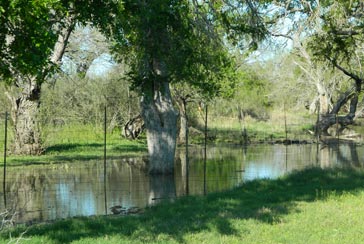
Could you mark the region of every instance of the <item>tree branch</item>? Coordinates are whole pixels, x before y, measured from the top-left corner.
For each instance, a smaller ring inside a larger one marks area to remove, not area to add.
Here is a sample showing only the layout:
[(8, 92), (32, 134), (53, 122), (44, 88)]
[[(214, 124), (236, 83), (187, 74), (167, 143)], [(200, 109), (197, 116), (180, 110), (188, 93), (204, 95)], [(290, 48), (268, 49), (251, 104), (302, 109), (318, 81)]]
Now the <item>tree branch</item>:
[(330, 56), (325, 55), (325, 56), (335, 67), (341, 71), (346, 75), (353, 79), (358, 83), (359, 82), (361, 84), (363, 80), (358, 76), (350, 72), (338, 64), (337, 63), (336, 61), (329, 57)]

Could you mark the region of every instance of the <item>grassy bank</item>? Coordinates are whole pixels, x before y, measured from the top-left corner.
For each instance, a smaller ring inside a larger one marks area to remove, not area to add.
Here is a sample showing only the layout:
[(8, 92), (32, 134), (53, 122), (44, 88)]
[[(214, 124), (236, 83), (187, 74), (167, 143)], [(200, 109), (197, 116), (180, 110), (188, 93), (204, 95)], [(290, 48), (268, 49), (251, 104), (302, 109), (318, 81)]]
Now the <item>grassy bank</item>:
[[(9, 154), (6, 162), (10, 165), (45, 164), (79, 161), (102, 159), (104, 154), (104, 133), (102, 128), (89, 125), (70, 125), (57, 128), (44, 128), (43, 133), (43, 141), (45, 150), (43, 154), (39, 156), (17, 156)], [(146, 152), (146, 143), (145, 138), (138, 140), (129, 140), (122, 137), (120, 130), (115, 130), (112, 132), (108, 131), (106, 135), (107, 138), (106, 143), (107, 156), (109, 160), (114, 157), (125, 157), (139, 155)], [(9, 128), (9, 138), (8, 147), (11, 148), (12, 132)], [(3, 140), (0, 140), (0, 152), (3, 152)]]
[[(217, 143), (231, 143), (240, 144), (244, 139), (244, 135), (250, 143), (268, 143), (285, 140), (286, 138), (290, 140), (307, 141), (312, 141), (314, 138), (310, 132), (314, 131), (313, 126), (315, 122), (315, 118), (313, 116), (289, 114), (275, 113), (269, 121), (258, 121), (249, 117), (248, 117), (243, 120), (233, 117), (223, 117), (209, 118), (208, 125), (208, 136), (211, 141)], [(193, 129), (190, 131), (192, 139), (191, 140), (196, 143), (202, 143), (204, 139), (203, 128), (204, 121), (200, 118), (199, 122), (200, 126), (198, 131)]]
[[(9, 154), (7, 161), (9, 165), (46, 164), (89, 160), (102, 159), (104, 152), (104, 132), (102, 126), (97, 126), (89, 124), (70, 124), (72, 125), (52, 126), (46, 126), (42, 128), (42, 139), (45, 150), (41, 156), (16, 156)], [(229, 143), (238, 144), (242, 142), (242, 124), (236, 119), (220, 118), (210, 119), (208, 130), (209, 143)], [(124, 157), (140, 155), (146, 152), (146, 145), (145, 134), (138, 140), (128, 140), (122, 137), (120, 131), (117, 127), (114, 131), (107, 130), (107, 154), (108, 158), (124, 156)], [(285, 129), (280, 119), (277, 123), (251, 121), (247, 120), (244, 125), (247, 130), (247, 135), (251, 143), (262, 142), (270, 142), (276, 140), (283, 140), (285, 137)], [(309, 135), (305, 129), (308, 125), (306, 120), (306, 124), (302, 123), (297, 126), (290, 125), (288, 137), (291, 139), (307, 139)], [(204, 137), (203, 128), (190, 129), (190, 143), (196, 144), (200, 144), (204, 142)], [(0, 151), (2, 155), (4, 145), (4, 131), (3, 124), (0, 123)], [(8, 148), (10, 148), (13, 136), (12, 127), (8, 127)]]
[[(277, 113), (268, 121), (258, 121), (248, 118), (240, 122), (238, 118), (219, 117), (215, 118), (211, 117), (208, 122), (208, 143), (211, 144), (240, 144), (244, 142), (243, 132), (245, 127), (246, 137), (249, 143), (269, 143), (286, 140), (286, 135), (289, 140), (304, 141), (314, 141), (315, 139), (309, 131), (313, 132), (314, 117), (310, 116), (296, 116), (293, 114), (286, 114)], [(41, 156), (15, 156), (9, 155), (7, 162), (11, 165), (36, 164), (43, 164), (102, 159), (104, 152), (104, 134), (102, 125), (97, 126), (89, 124), (73, 124), (56, 127), (48, 126), (42, 128), (42, 135), (45, 151)], [(107, 131), (107, 152), (108, 158), (134, 156), (146, 153), (146, 143), (145, 134), (138, 140), (128, 140), (122, 137), (120, 131), (117, 127), (114, 131)], [(190, 128), (189, 140), (191, 144), (204, 144), (204, 138), (203, 123), (202, 119), (198, 124)], [(4, 146), (4, 131), (3, 124), (0, 123), (0, 153), (2, 154)], [(11, 148), (11, 142), (13, 137), (11, 128), (8, 128), (9, 136), (8, 148)], [(353, 129), (362, 132), (362, 126), (352, 126)]]
[(117, 216), (81, 218), (76, 218), (58, 221), (51, 224), (41, 224), (28, 227), (20, 227), (2, 233), (0, 241), (5, 244), (10, 240), (9, 236), (15, 237), (25, 231), (26, 243), (364, 243), (362, 223), (364, 216), (364, 172), (347, 169), (326, 170), (316, 169), (309, 169), (277, 180), (258, 180), (244, 184), (243, 186), (225, 193), (212, 194), (205, 197), (188, 197), (179, 199), (172, 203), (166, 203), (147, 209), (144, 214), (137, 216)]

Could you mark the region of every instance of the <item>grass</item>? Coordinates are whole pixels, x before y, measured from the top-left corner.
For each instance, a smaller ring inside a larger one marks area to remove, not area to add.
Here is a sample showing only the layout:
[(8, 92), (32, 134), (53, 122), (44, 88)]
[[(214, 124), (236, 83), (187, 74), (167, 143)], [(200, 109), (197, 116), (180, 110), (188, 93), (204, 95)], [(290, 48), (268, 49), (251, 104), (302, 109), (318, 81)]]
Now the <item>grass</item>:
[[(285, 140), (286, 134), (285, 119), (287, 123), (288, 139), (303, 141), (312, 141), (314, 138), (308, 132), (309, 130), (313, 131), (312, 127), (315, 122), (314, 116), (298, 116), (292, 113), (284, 114), (281, 112), (275, 112), (269, 121), (256, 121), (248, 116), (242, 124), (237, 118), (218, 117), (220, 118), (209, 118), (208, 125), (208, 133), (209, 143), (226, 143), (239, 144), (243, 141), (242, 132), (242, 128), (246, 128), (247, 135), (251, 143), (268, 143)], [(73, 124), (56, 127), (47, 126), (42, 129), (45, 151), (43, 155), (35, 157), (33, 156), (14, 156), (10, 155), (7, 160), (9, 165), (48, 164), (75, 161), (95, 160), (103, 157), (104, 149), (104, 136), (102, 127), (96, 127), (93, 125)], [(145, 136), (138, 140), (132, 141), (122, 138), (120, 130), (116, 130), (111, 133), (107, 132), (107, 152), (108, 158), (135, 156), (146, 152), (146, 143)], [(201, 127), (190, 131), (190, 143), (195, 144), (200, 144), (204, 143), (204, 139), (203, 128)], [(4, 130), (3, 121), (0, 121), (0, 152), (3, 152), (4, 144)], [(9, 130), (9, 138), (8, 147), (10, 147), (13, 136), (11, 127)], [(355, 130), (359, 129), (363, 126), (356, 126)], [(203, 125), (202, 119), (199, 124)]]
[[(288, 114), (286, 119), (282, 113), (278, 113), (268, 121), (257, 121), (249, 117), (246, 118), (245, 121), (239, 121), (238, 118), (233, 118), (225, 117), (210, 119), (208, 122), (209, 130), (208, 134), (211, 140), (218, 143), (233, 143), (238, 144), (243, 140), (242, 132), (245, 127), (250, 143), (269, 143), (277, 141), (283, 141), (286, 137), (286, 129), (288, 139), (292, 140), (307, 141), (312, 141), (313, 139), (312, 135), (308, 132), (309, 130), (314, 131), (313, 126), (315, 122), (314, 117), (295, 116), (292, 114)], [(192, 135), (193, 142), (198, 143), (202, 143), (204, 139), (202, 132), (204, 128), (200, 128), (201, 133)], [(202, 125), (204, 122), (201, 120), (198, 122)], [(285, 119), (287, 124), (285, 126)]]
[(166, 202), (151, 208), (147, 209), (145, 213), (137, 216), (116, 216), (84, 217), (62, 220), (48, 224), (40, 224), (28, 227), (22, 226), (2, 232), (0, 239), (0, 243), (8, 243), (10, 234), (13, 238), (25, 231), (26, 243), (167, 243), (364, 243), (362, 220), (364, 216), (364, 171), (349, 169), (329, 169), (325, 170), (313, 168), (286, 176), (276, 180), (255, 180), (231, 191), (203, 196), (194, 196), (181, 198), (172, 203)]
[[(7, 159), (8, 165), (48, 164), (77, 161), (93, 160), (102, 158), (104, 151), (104, 136), (102, 127), (96, 127), (93, 125), (73, 124), (56, 127), (48, 126), (42, 127), (43, 142), (45, 149), (44, 153), (40, 156), (21, 156), (9, 155)], [(132, 141), (122, 138), (120, 130), (114, 130), (111, 134), (108, 130), (107, 137), (107, 154), (108, 158), (124, 156), (125, 157), (139, 155), (146, 152), (146, 142), (145, 137), (135, 141)], [(242, 139), (241, 132), (241, 125), (237, 119), (217, 118), (209, 121), (209, 136), (210, 142), (221, 143), (232, 143), (239, 144)], [(285, 134), (280, 119), (276, 119), (277, 123), (266, 122), (246, 121), (246, 126), (249, 138), (253, 142), (269, 141), (284, 138)], [(297, 134), (304, 134), (304, 124), (295, 127), (291, 126), (289, 135), (291, 139)], [(195, 133), (191, 130), (191, 142), (198, 144), (203, 143), (204, 139), (203, 133)], [(3, 152), (4, 142), (4, 126), (0, 122), (0, 152)], [(13, 137), (11, 128), (8, 128), (9, 148)]]
[[(7, 159), (8, 166), (35, 164), (49, 164), (66, 162), (102, 159), (104, 154), (104, 136), (103, 129), (88, 125), (73, 125), (71, 126), (64, 126), (57, 128), (43, 128), (43, 139), (45, 150), (43, 154), (39, 156), (23, 156), (9, 155)], [(146, 143), (145, 139), (135, 140), (133, 141), (122, 138), (120, 131), (116, 130), (111, 133), (107, 132), (107, 140), (106, 147), (108, 159), (114, 158), (127, 157), (138, 155), (146, 152)], [(3, 140), (0, 139), (0, 151), (3, 151)]]

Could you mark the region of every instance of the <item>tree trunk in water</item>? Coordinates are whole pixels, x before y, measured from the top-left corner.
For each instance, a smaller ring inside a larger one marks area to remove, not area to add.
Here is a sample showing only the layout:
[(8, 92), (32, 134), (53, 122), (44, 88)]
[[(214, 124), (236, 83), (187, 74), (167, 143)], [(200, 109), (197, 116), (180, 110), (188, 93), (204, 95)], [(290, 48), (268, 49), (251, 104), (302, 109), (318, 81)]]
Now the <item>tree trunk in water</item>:
[(176, 126), (178, 114), (173, 106), (168, 82), (160, 82), (159, 85), (155, 86), (151, 92), (145, 92), (142, 98), (141, 105), (143, 118), (147, 132), (147, 140), (149, 156), (149, 174), (174, 174), (174, 163), (176, 144), (176, 136), (177, 130)]
[(13, 94), (9, 92), (7, 93), (8, 97), (11, 101), (12, 107), (11, 116), (14, 126), (14, 143), (12, 147), (12, 153), (19, 155), (37, 155), (41, 154), (43, 150), (41, 140), (40, 128), (37, 119), (39, 109), (40, 101), (40, 88), (34, 80), (29, 83), (22, 83), (22, 94)]

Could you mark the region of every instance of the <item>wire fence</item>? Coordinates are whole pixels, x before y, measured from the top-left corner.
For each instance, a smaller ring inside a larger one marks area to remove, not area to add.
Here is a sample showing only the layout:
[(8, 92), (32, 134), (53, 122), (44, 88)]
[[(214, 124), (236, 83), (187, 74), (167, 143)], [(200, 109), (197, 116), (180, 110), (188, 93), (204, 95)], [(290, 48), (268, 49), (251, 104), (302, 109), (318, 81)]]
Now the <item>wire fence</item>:
[[(0, 202), (0, 209), (14, 209), (18, 214), (17, 222), (25, 222), (44, 221), (80, 215), (97, 215), (114, 213), (114, 207), (121, 206), (127, 210), (137, 207), (141, 209), (167, 199), (174, 199), (188, 194), (198, 195), (229, 189), (237, 186), (246, 180), (263, 176), (253, 170), (246, 170), (246, 159), (241, 147), (230, 150), (214, 148), (205, 149), (202, 145), (190, 150), (188, 163), (186, 162), (185, 151), (180, 150), (176, 156), (175, 176), (149, 176), (145, 173), (148, 166), (144, 159), (146, 152), (146, 147), (144, 139), (133, 141), (122, 140), (122, 128), (112, 125), (105, 108), (103, 121), (96, 123), (86, 123), (78, 121), (67, 123), (60, 121), (41, 126), (42, 142), (45, 150), (42, 156), (19, 156), (11, 155), (11, 148), (14, 141), (14, 126), (8, 114), (0, 114), (0, 152), (3, 152), (3, 166), (2, 192)], [(287, 160), (290, 154), (286, 151), (281, 151), (277, 166), (283, 172), (299, 167), (303, 167), (304, 163), (300, 163), (295, 166), (287, 166)], [(286, 139), (294, 140), (300, 136), (296, 134), (302, 125), (285, 123), (284, 130)], [(238, 129), (243, 132), (242, 128), (246, 128), (247, 138), (262, 136), (263, 140), (268, 140), (271, 136), (251, 131), (248, 124), (243, 127), (240, 122)], [(219, 136), (213, 124), (208, 121), (209, 130), (208, 136)], [(236, 133), (236, 123), (228, 129)], [(313, 161), (313, 158), (307, 158), (301, 161)], [(237, 137), (243, 137), (239, 133)], [(261, 151), (255, 154), (260, 155)], [(6, 163), (11, 166), (6, 167)], [(18, 165), (22, 167), (12, 167)]]

